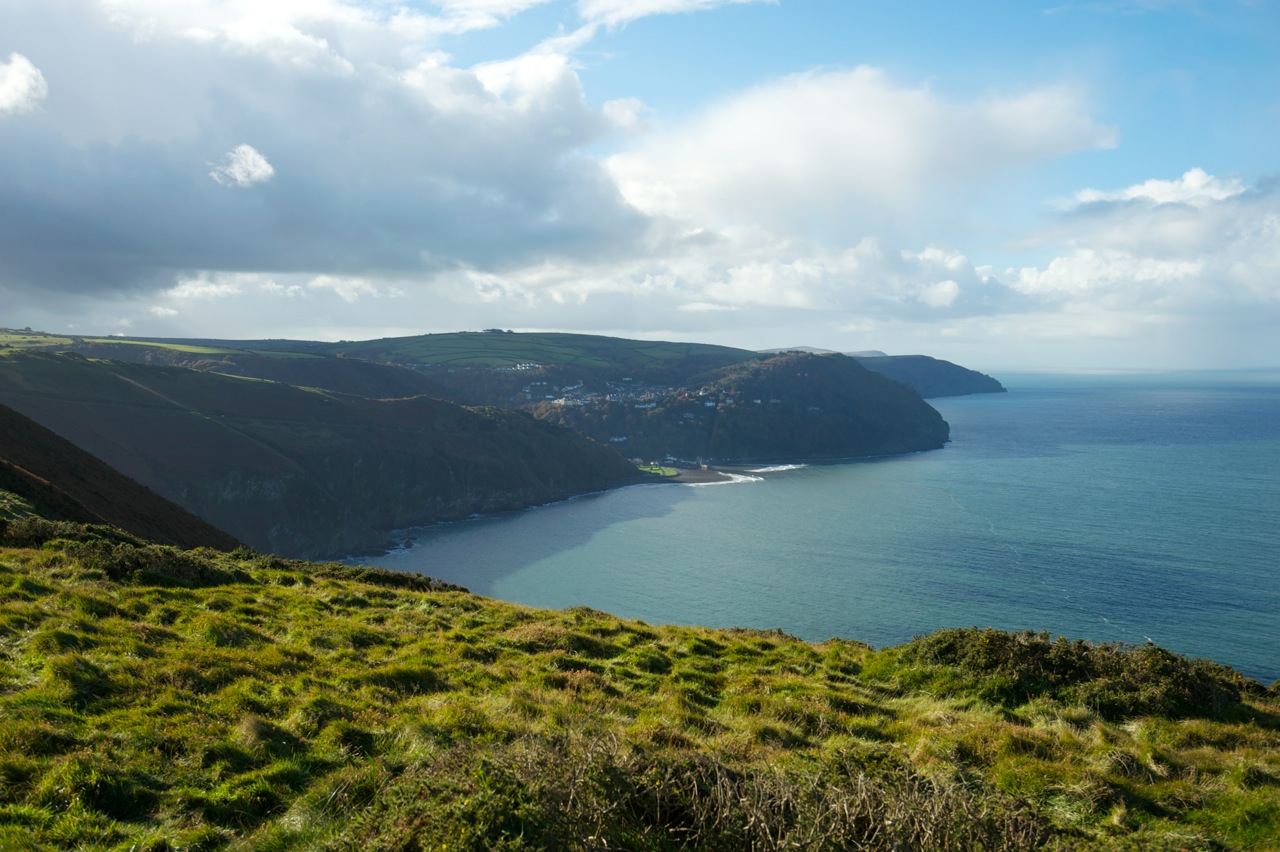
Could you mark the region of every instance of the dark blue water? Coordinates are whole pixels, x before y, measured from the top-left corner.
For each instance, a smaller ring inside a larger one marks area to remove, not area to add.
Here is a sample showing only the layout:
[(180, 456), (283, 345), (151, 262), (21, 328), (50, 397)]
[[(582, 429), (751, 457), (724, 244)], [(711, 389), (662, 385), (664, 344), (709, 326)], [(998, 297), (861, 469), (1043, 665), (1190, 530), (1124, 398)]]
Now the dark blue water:
[(952, 426), (952, 441), (944, 450), (882, 460), (759, 471), (749, 480), (723, 486), (641, 486), (512, 514), (414, 531), (415, 546), (365, 563), (439, 576), (485, 595), (541, 607), (584, 605), (652, 622), (777, 628), (813, 641), (836, 635), (886, 646), (941, 627), (974, 625), (1037, 630), (1100, 641), (1155, 642), (1183, 654), (1218, 659), (1268, 683), (1280, 673), (1280, 373), (1082, 377), (1004, 376), (1011, 393), (933, 401)]

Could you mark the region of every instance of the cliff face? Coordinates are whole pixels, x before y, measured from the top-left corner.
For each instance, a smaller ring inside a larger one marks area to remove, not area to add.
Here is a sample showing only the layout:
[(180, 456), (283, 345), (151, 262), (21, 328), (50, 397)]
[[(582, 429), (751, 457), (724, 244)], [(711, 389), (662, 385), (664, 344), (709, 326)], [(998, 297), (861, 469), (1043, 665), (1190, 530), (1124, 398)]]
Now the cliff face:
[(180, 369), (90, 360), (74, 355), (12, 354), (0, 359), (0, 400), (121, 471), (257, 549), (306, 558), (332, 557), (379, 548), (391, 529), (546, 502), (619, 484), (637, 475), (633, 467), (612, 450), (519, 412), (469, 409), (425, 397), (377, 400)]
[(948, 426), (941, 416), (909, 388), (861, 367), (846, 356), (790, 353), (738, 364), (698, 376), (686, 390), (652, 403), (616, 403), (575, 407), (542, 404), (537, 415), (571, 426), (601, 441), (613, 441), (624, 453), (653, 459), (671, 455), (684, 459), (713, 459), (724, 462), (809, 458), (843, 458), (902, 453), (942, 447), (948, 438)]
[(863, 366), (911, 387), (923, 398), (932, 398), (987, 393), (1002, 393), (1006, 390), (999, 381), (985, 374), (943, 360), (921, 355), (861, 357), (855, 359)]

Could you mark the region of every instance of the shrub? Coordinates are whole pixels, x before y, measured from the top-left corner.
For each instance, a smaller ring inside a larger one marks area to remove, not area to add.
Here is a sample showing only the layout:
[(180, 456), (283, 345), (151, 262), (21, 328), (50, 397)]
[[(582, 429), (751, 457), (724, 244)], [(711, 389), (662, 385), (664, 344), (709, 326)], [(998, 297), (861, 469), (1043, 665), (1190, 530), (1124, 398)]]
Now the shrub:
[(1079, 640), (1051, 639), (1047, 633), (1015, 632), (973, 628), (944, 630), (916, 639), (901, 649), (903, 662), (955, 668), (973, 679), (959, 687), (1005, 707), (1019, 706), (1038, 696), (1087, 705), (1108, 720), (1154, 714), (1174, 719), (1197, 717), (1218, 718), (1240, 709), (1241, 691), (1248, 686), (1242, 677), (1228, 667), (1205, 660), (1191, 660), (1153, 645), (1131, 646), (1116, 643), (1092, 644)]

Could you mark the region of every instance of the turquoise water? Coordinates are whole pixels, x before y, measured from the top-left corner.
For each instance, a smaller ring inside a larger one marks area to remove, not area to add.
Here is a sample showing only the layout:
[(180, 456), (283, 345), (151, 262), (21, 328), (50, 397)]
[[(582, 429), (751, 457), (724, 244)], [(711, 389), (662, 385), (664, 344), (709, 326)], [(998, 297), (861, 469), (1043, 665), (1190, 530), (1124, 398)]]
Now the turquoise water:
[(767, 468), (730, 485), (634, 487), (516, 513), (415, 530), (413, 546), (363, 563), (437, 576), (487, 596), (542, 607), (583, 605), (651, 622), (777, 628), (813, 641), (839, 635), (883, 646), (949, 625), (1038, 630), (1101, 641), (1154, 642), (1187, 655), (1212, 657), (1269, 683), (1280, 674), (1280, 374), (1227, 375), (1070, 377), (1002, 376), (1011, 393), (932, 401), (952, 426), (952, 443), (940, 451), (880, 460)]

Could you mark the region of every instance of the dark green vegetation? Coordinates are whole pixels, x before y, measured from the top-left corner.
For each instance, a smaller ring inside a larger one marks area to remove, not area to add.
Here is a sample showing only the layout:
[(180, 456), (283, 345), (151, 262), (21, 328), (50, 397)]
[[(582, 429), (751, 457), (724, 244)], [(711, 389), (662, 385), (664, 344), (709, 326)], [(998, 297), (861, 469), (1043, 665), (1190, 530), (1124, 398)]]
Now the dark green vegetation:
[(652, 626), (584, 609), (544, 612), (482, 599), (416, 576), (235, 553), (158, 547), (112, 529), (24, 519), (0, 532), (0, 849), (782, 849), (1241, 849), (1274, 847), (1280, 825), (1280, 697), (1211, 662), (1186, 660), (1153, 647), (1122, 648), (982, 630), (949, 630), (880, 652), (855, 642), (804, 643), (779, 633)]
[(961, 395), (1005, 392), (1005, 388), (995, 379), (982, 373), (959, 366), (950, 362), (920, 355), (874, 357), (860, 356), (855, 359), (865, 367), (911, 387), (925, 399)]
[(543, 403), (533, 409), (538, 417), (567, 425), (604, 443), (622, 438), (622, 451), (649, 459), (671, 454), (678, 458), (744, 461), (808, 458), (842, 458), (899, 453), (939, 448), (947, 441), (948, 424), (911, 389), (864, 368), (848, 356), (789, 353), (740, 363), (694, 377), (689, 389), (670, 393), (645, 404), (630, 400), (578, 406)]
[(390, 529), (521, 507), (622, 484), (638, 475), (618, 454), (565, 430), (518, 412), (470, 409), (427, 397), (380, 400), (176, 368), (89, 359), (73, 353), (52, 354), (0, 349), (0, 400), (159, 494), (254, 547), (295, 556), (340, 555), (382, 546)]

